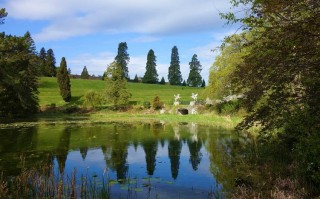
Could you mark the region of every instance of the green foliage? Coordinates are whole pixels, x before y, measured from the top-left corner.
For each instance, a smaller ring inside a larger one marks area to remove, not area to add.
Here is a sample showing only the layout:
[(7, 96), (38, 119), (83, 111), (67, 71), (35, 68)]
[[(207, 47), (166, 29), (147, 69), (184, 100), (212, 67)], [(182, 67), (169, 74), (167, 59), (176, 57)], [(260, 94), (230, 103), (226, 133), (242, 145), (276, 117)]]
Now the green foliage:
[(129, 77), (129, 73), (128, 68), (127, 66), (130, 60), (130, 59), (129, 55), (127, 51), (128, 49), (127, 44), (126, 42), (122, 42), (120, 43), (119, 43), (117, 56), (115, 58), (115, 62), (121, 66), (122, 72), (122, 77), (125, 77), (128, 81)]
[(157, 110), (162, 109), (164, 104), (162, 103), (164, 102), (161, 102), (159, 97), (157, 95), (153, 100), (153, 104), (152, 105), (155, 110)]
[(62, 57), (59, 70), (58, 69), (57, 79), (59, 86), (60, 90), (60, 94), (65, 102), (70, 102), (71, 98), (71, 87), (69, 75), (67, 69), (67, 65), (66, 61), (64, 57)]
[(184, 80), (182, 84), (182, 86), (187, 86), (187, 84), (185, 80)]
[(107, 100), (113, 102), (114, 107), (122, 106), (126, 106), (128, 103), (129, 99), (132, 95), (128, 91), (126, 88), (127, 82), (124, 76), (123, 75), (122, 66), (116, 62), (113, 62), (108, 66), (105, 77), (106, 81), (106, 98)]
[(162, 77), (160, 82), (159, 83), (159, 84), (164, 85), (165, 85), (166, 82), (165, 81), (164, 77)]
[(34, 113), (38, 111), (38, 87), (37, 58), (34, 43), (28, 31), (23, 37), (8, 36), (3, 33), (0, 34), (0, 105), (0, 117), (12, 117), (25, 116)]
[(86, 67), (85, 65), (84, 67), (81, 74), (81, 78), (84, 79), (89, 79), (90, 76)]
[(139, 81), (139, 79), (136, 73), (135, 77), (132, 82), (138, 83)]
[(196, 54), (195, 53), (192, 57), (191, 62), (189, 62), (190, 70), (189, 75), (187, 80), (187, 84), (188, 86), (197, 87), (201, 86), (202, 82), (202, 78), (200, 73), (202, 69), (202, 67), (199, 60), (198, 59)]
[(249, 48), (247, 44), (252, 36), (251, 32), (244, 32), (240, 34), (235, 34), (228, 37), (224, 40), (223, 44), (219, 47), (220, 53), (216, 58), (211, 69), (209, 77), (209, 84), (207, 88), (206, 87), (206, 92), (210, 98), (215, 99), (220, 99), (225, 96), (233, 94), (233, 86), (231, 80), (231, 75), (235, 70), (237, 65), (243, 63), (243, 57), (250, 52)]
[(50, 77), (56, 77), (56, 65), (55, 67), (56, 62), (53, 50), (51, 49), (49, 49), (46, 54), (46, 57), (45, 62), (46, 60), (45, 69), (45, 74), (43, 75)]
[(85, 98), (84, 101), (84, 105), (88, 107), (92, 107), (94, 108), (98, 106), (101, 106), (103, 103), (104, 99), (102, 95), (96, 91), (90, 90), (88, 91), (87, 91), (84, 97)]
[(6, 12), (5, 8), (1, 8), (0, 11), (0, 24), (3, 24), (4, 23), (4, 19), (2, 18), (5, 18), (7, 16), (7, 12)]
[(42, 47), (40, 51), (38, 56), (39, 60), (39, 73), (41, 76), (45, 76), (46, 72), (46, 60), (47, 56), (45, 48)]
[(206, 85), (206, 83), (204, 79), (203, 80), (201, 86), (203, 89)]
[(142, 80), (143, 83), (149, 83), (154, 84), (158, 83), (158, 76), (156, 68), (156, 56), (154, 55), (154, 51), (151, 49), (150, 49), (147, 56), (146, 71), (144, 76)]
[(151, 103), (149, 101), (145, 101), (143, 102), (143, 106), (145, 109), (149, 109), (151, 107)]
[[(236, 65), (235, 69), (231, 75), (233, 86), (235, 92), (244, 92), (245, 96), (244, 103), (245, 108), (250, 112), (238, 126), (238, 130), (247, 129), (257, 124), (261, 125), (260, 135), (270, 135), (273, 131), (281, 132), (285, 138), (291, 140), (293, 148), (297, 146), (305, 146), (305, 143), (310, 143), (314, 148), (307, 151), (303, 152), (297, 162), (301, 165), (305, 166), (305, 177), (311, 180), (315, 184), (319, 184), (319, 162), (314, 162), (315, 167), (311, 168), (312, 172), (308, 172), (308, 164), (312, 162), (307, 155), (315, 155), (314, 150), (318, 151), (318, 147), (316, 147), (312, 140), (319, 135), (320, 113), (320, 72), (319, 68), (320, 62), (320, 37), (319, 30), (320, 8), (320, 1), (303, 1), (299, 0), (283, 1), (265, 0), (267, 1), (251, 0), (247, 1), (233, 0), (235, 6), (247, 6), (247, 12), (245, 17), (238, 18), (234, 15), (223, 16), (232, 22), (238, 21), (242, 22), (245, 28), (249, 29), (254, 36), (250, 42), (246, 42), (246, 46), (250, 49), (249, 53), (243, 57), (243, 61)], [(307, 161), (305, 163), (299, 159)]]
[(182, 77), (180, 69), (180, 65), (178, 49), (175, 45), (172, 49), (171, 58), (170, 67), (169, 65), (168, 74), (168, 79), (170, 84), (173, 85), (181, 85), (182, 79)]

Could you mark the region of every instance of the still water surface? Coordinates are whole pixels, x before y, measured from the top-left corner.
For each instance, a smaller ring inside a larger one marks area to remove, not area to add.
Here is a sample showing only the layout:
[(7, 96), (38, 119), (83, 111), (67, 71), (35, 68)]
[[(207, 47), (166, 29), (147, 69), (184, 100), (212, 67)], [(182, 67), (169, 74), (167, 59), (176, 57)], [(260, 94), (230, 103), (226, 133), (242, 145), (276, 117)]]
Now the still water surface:
[(45, 163), (54, 164), (55, 172), (69, 174), (76, 170), (78, 180), (84, 175), (98, 181), (105, 176), (112, 182), (111, 191), (112, 198), (126, 197), (129, 195), (138, 198), (206, 198), (212, 196), (226, 197), (226, 192), (232, 188), (234, 181), (234, 170), (231, 159), (233, 152), (233, 146), (240, 141), (233, 132), (209, 126), (205, 126), (194, 123), (183, 123), (171, 124), (160, 122), (152, 123), (120, 123), (86, 124), (44, 124), (25, 127), (21, 126), (17, 127), (12, 126), (0, 128), (0, 170), (7, 176), (15, 176), (21, 172), (22, 156), (26, 169)]

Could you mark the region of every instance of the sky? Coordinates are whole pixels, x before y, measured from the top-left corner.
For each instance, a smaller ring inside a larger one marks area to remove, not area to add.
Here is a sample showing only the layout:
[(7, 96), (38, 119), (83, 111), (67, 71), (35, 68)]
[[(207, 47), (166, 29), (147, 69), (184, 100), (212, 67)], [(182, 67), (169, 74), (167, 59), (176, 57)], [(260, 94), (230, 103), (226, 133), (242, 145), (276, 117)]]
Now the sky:
[(131, 79), (136, 75), (143, 77), (145, 70), (148, 50), (153, 49), (157, 58), (157, 69), (160, 80), (162, 76), (167, 80), (172, 48), (177, 45), (180, 61), (180, 67), (183, 79), (187, 80), (190, 69), (189, 64), (193, 54), (197, 54), (203, 69), (201, 75), (208, 82), (209, 71), (217, 54), (211, 51), (221, 44), (224, 37), (236, 32), (236, 27), (226, 25), (226, 21), (220, 18), (219, 13), (224, 13), (230, 10), (229, 0), (141, 0), (0, 0), (0, 7), (5, 8), (8, 14), (4, 24), (0, 26), (0, 31), (8, 34), (22, 36), (28, 30), (35, 42), (38, 52), (43, 47), (47, 50), (51, 48), (54, 52), (57, 64), (59, 65), (62, 57), (66, 57), (68, 69), (70, 68), (73, 74), (80, 74), (85, 65), (88, 70), (89, 74), (102, 75), (106, 68), (114, 60), (120, 42), (126, 42), (130, 59), (128, 67)]

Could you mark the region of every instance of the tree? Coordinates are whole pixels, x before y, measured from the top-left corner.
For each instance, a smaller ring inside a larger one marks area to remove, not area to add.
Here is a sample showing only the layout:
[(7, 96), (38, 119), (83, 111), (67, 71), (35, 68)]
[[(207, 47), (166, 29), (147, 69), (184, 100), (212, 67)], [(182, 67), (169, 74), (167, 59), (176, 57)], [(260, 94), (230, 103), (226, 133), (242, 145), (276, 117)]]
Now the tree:
[(4, 18), (7, 16), (7, 12), (6, 12), (5, 8), (1, 8), (0, 11), (0, 25), (4, 23)]
[(131, 97), (131, 93), (128, 92), (126, 88), (127, 82), (124, 76), (123, 75), (122, 66), (116, 62), (113, 62), (108, 66), (105, 77), (107, 87), (106, 88), (106, 98), (108, 101), (113, 102), (113, 104), (116, 108), (119, 106), (126, 106), (128, 103), (129, 98)]
[(184, 86), (187, 86), (187, 84), (185, 80), (184, 80), (182, 84), (180, 85)]
[(204, 88), (206, 85), (206, 83), (204, 79), (203, 80), (201, 86), (202, 87)]
[(147, 83), (154, 84), (158, 83), (158, 76), (156, 68), (156, 56), (154, 55), (154, 51), (151, 49), (150, 49), (147, 56), (146, 71), (144, 76), (142, 80), (143, 83)]
[(51, 49), (50, 48), (47, 52), (46, 62), (45, 69), (45, 76), (52, 77), (56, 77), (56, 65), (55, 67), (56, 62), (53, 50)]
[(129, 73), (128, 68), (127, 66), (130, 60), (129, 53), (128, 55), (127, 49), (128, 51), (127, 43), (125, 42), (120, 42), (118, 48), (118, 53), (116, 57), (115, 56), (115, 61), (121, 66), (122, 72), (123, 73), (122, 76), (129, 80)]
[(247, 129), (256, 125), (260, 125), (260, 136), (266, 138), (272, 138), (275, 134), (278, 139), (284, 141), (292, 151), (301, 172), (306, 180), (316, 187), (320, 187), (320, 159), (314, 154), (320, 154), (319, 150), (320, 98), (320, 33), (319, 29), (320, 9), (320, 1), (312, 0), (301, 0), (281, 1), (267, 0), (263, 1), (255, 0), (242, 1), (242, 0), (233, 1), (234, 6), (245, 6), (248, 12), (239, 19), (232, 13), (222, 15), (231, 22), (241, 22), (245, 28), (251, 31), (254, 36), (251, 42), (245, 44), (251, 48), (250, 53), (243, 57), (243, 62), (238, 64), (231, 76), (235, 92), (242, 91), (246, 97), (243, 101), (243, 105), (249, 113), (236, 129), (240, 130)]
[(42, 47), (39, 53), (39, 73), (42, 77), (43, 76), (46, 74), (46, 62), (47, 56), (45, 48)]
[(220, 54), (216, 56), (215, 60), (211, 68), (209, 78), (209, 83), (206, 89), (206, 92), (208, 96), (213, 99), (220, 99), (224, 97), (229, 95), (242, 93), (242, 91), (235, 92), (232, 90), (233, 86), (231, 80), (231, 75), (235, 70), (237, 65), (243, 62), (243, 57), (249, 54), (251, 48), (246, 44), (252, 40), (252, 35), (250, 31), (245, 31), (240, 34), (235, 34), (225, 38), (222, 44), (218, 49)]
[(138, 83), (139, 81), (139, 79), (136, 73), (134, 80), (133, 78), (133, 82)]
[(162, 77), (160, 82), (159, 83), (159, 84), (165, 85), (166, 82), (165, 81), (164, 77)]
[(60, 90), (60, 94), (65, 102), (70, 102), (71, 98), (71, 88), (70, 79), (68, 74), (67, 65), (65, 58), (66, 57), (62, 57), (61, 64), (60, 62), (60, 67), (57, 74), (57, 79), (59, 86)]
[(86, 67), (85, 65), (84, 67), (81, 74), (81, 78), (84, 79), (89, 79), (90, 76)]
[(180, 69), (180, 63), (179, 58), (178, 49), (175, 45), (172, 49), (171, 58), (171, 60), (168, 73), (168, 79), (170, 84), (173, 85), (180, 85), (182, 81), (182, 77)]
[(201, 74), (200, 73), (202, 69), (202, 67), (199, 60), (198, 59), (196, 54), (195, 53), (192, 57), (191, 62), (189, 62), (190, 70), (189, 75), (187, 81), (187, 85), (193, 87), (197, 87), (201, 86), (202, 80)]
[(0, 105), (0, 117), (15, 117), (26, 116), (31, 114), (37, 112), (39, 107), (38, 102), (38, 74), (36, 69), (38, 62), (34, 42), (29, 32), (28, 32), (22, 37), (8, 36), (3, 33), (0, 33)]
[(163, 102), (161, 102), (159, 97), (157, 96), (153, 99), (153, 103), (152, 106), (155, 110), (159, 110), (159, 109), (163, 108), (163, 104), (164, 106)]

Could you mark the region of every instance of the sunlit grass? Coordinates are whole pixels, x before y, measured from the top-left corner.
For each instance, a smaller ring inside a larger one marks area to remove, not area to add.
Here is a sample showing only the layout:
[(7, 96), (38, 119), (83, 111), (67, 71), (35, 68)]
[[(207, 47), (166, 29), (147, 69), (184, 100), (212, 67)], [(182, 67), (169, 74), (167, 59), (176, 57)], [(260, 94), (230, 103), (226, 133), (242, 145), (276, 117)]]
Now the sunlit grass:
[[(199, 94), (203, 92), (203, 88), (199, 88), (179, 86), (147, 84), (138, 83), (134, 83), (128, 82), (128, 89), (132, 94), (130, 101), (133, 101), (141, 105), (145, 101), (152, 102), (155, 96), (159, 96), (160, 100), (166, 104), (172, 104), (174, 94), (180, 94), (181, 100), (190, 101), (192, 93), (199, 93)], [(55, 103), (58, 107), (66, 104), (62, 99), (59, 92), (59, 89), (56, 78), (50, 77), (41, 77), (39, 84), (39, 92), (40, 106), (49, 105)], [(106, 82), (101, 80), (91, 80), (75, 79), (71, 79), (71, 85), (72, 103), (82, 105), (84, 100), (84, 96), (87, 91), (92, 90), (96, 91), (102, 94), (104, 94), (106, 86)]]

